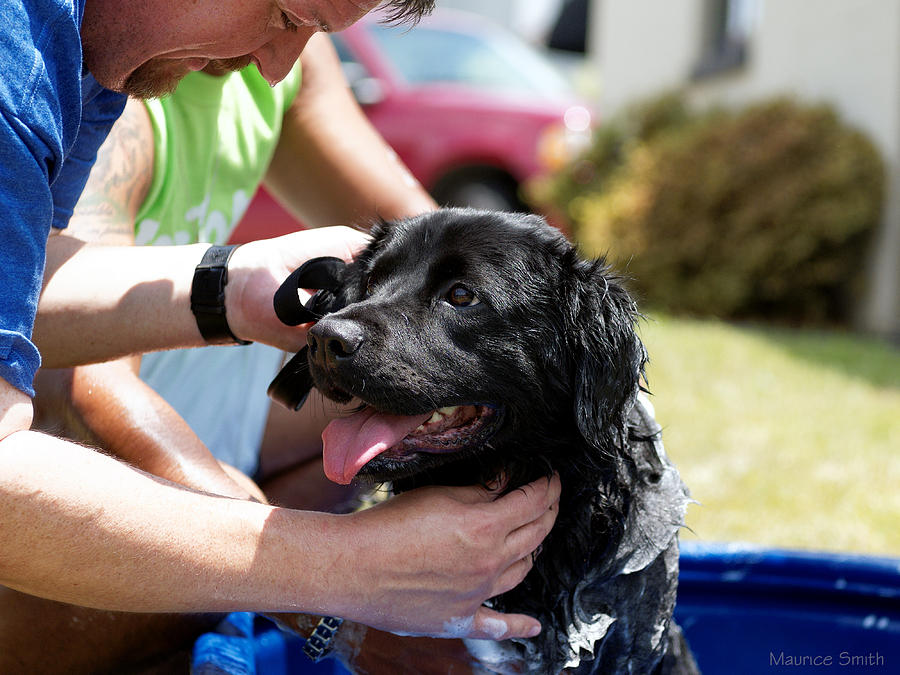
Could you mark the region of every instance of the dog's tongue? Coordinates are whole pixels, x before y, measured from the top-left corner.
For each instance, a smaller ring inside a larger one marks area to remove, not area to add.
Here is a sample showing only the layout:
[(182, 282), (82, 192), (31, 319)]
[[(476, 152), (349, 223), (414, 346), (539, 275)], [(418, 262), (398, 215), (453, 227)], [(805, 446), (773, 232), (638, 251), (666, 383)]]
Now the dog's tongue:
[(368, 407), (350, 416), (333, 420), (322, 432), (324, 470), (329, 479), (340, 484), (349, 484), (362, 467), (372, 459), (395, 445), (425, 421), (431, 417), (431, 412), (415, 416), (403, 416), (380, 413)]

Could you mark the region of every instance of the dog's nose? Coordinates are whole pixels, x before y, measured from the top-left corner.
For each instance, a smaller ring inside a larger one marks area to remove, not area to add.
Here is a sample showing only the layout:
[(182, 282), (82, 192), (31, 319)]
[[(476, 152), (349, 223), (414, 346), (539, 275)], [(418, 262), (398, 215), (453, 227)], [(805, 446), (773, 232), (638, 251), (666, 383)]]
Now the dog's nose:
[(332, 320), (325, 318), (317, 323), (310, 329), (307, 339), (310, 356), (317, 362), (321, 364), (333, 364), (351, 358), (358, 350), (364, 340), (363, 328), (354, 321), (342, 320)]

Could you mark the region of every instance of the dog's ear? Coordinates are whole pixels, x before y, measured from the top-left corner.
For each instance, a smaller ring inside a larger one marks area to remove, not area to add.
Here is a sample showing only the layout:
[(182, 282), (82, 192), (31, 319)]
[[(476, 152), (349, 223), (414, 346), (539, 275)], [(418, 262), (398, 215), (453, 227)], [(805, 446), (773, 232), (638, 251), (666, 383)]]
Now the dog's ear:
[(646, 352), (635, 331), (635, 322), (638, 316), (635, 304), (618, 277), (612, 274), (604, 260), (586, 262), (573, 253), (569, 256), (567, 298), (563, 304), (567, 309), (567, 350), (570, 356), (576, 422), (583, 437), (598, 449), (608, 447), (608, 442), (624, 431), (626, 417), (635, 400), (646, 360)]
[[(342, 274), (347, 266), (343, 260), (331, 257), (320, 257), (309, 260), (291, 274), (282, 284), (273, 297), (274, 312), (283, 323), (292, 326), (315, 321), (336, 308), (335, 293), (340, 290)], [(307, 365), (307, 347), (303, 347), (282, 368), (270, 384), (266, 393), (271, 399), (293, 410), (299, 409), (307, 398), (314, 384)], [(299, 288), (318, 289), (305, 305), (301, 303), (298, 294)]]
[[(341, 276), (346, 264), (343, 260), (332, 257), (320, 257), (308, 260), (288, 276), (276, 292), (273, 298), (274, 310), (279, 319), (287, 325), (294, 326), (318, 320), (325, 314), (335, 310), (333, 298), (341, 286)], [(297, 291), (302, 288), (318, 290), (305, 305), (300, 302)]]
[[(288, 276), (276, 293), (273, 299), (275, 313), (284, 324), (293, 326), (316, 321), (358, 299), (353, 290), (359, 283), (361, 267), (370, 259), (377, 245), (387, 236), (390, 224), (383, 221), (373, 227), (373, 240), (354, 262), (348, 265), (343, 260), (332, 257), (322, 257), (310, 259)], [(304, 347), (282, 367), (267, 389), (269, 398), (292, 410), (298, 410), (304, 403), (314, 385), (308, 366), (308, 347)], [(298, 292), (301, 288), (318, 289), (304, 305), (300, 301)]]

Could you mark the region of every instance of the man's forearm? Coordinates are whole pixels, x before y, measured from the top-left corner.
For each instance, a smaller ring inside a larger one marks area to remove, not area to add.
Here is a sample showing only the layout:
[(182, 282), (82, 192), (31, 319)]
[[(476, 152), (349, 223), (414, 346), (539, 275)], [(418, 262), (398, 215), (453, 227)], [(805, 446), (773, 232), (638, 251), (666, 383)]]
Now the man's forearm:
[(46, 275), (34, 332), (34, 340), (41, 352), (44, 367), (65, 367), (107, 360), (117, 357), (169, 348), (198, 346), (204, 344), (190, 309), (190, 292), (194, 269), (209, 244), (172, 247), (113, 247), (85, 245), (75, 238), (49, 237)]
[(540, 627), (532, 617), (501, 614), (483, 606), (485, 600), (512, 589), (530, 571), (533, 552), (554, 524), (559, 497), (559, 479), (541, 480), (500, 497), (480, 487), (430, 487), (406, 492), (371, 509), (345, 516), (280, 509), (253, 502), (201, 494), (158, 479), (90, 449), (25, 429), (31, 424), (31, 402), (24, 393), (0, 379), (0, 584), (42, 597), (104, 609), (151, 612), (274, 611), (336, 615), (385, 630), (441, 636), (503, 639), (513, 636), (533, 636)]
[(312, 37), (301, 57), (304, 83), (285, 117), (281, 136), (266, 177), (266, 187), (308, 226), (318, 227), (335, 223), (369, 225), (380, 217), (388, 220), (416, 215), (437, 208), (435, 203), (367, 119), (351, 95), (334, 48), (325, 34)]
[(92, 450), (33, 432), (18, 432), (0, 442), (0, 566), (0, 583), (35, 595), (102, 609), (151, 612), (183, 612), (244, 610), (325, 611), (322, 590), (309, 582), (323, 577), (329, 564), (323, 544), (331, 534), (329, 515), (281, 510), (251, 502), (203, 495), (165, 483)]
[[(88, 245), (72, 237), (52, 236), (49, 240), (47, 269), (33, 338), (42, 353), (45, 367), (68, 367), (163, 349), (205, 345), (189, 305), (193, 273), (209, 244), (162, 247), (140, 247)], [(225, 299), (226, 319), (233, 334), (242, 339), (261, 342), (289, 351), (297, 351), (306, 341), (303, 327), (286, 327), (275, 315), (272, 299), (279, 286), (288, 275), (308, 259), (320, 256), (336, 256), (348, 261), (367, 243), (367, 236), (345, 227), (330, 227), (246, 244), (236, 250), (229, 263)]]
[(88, 445), (98, 447), (144, 471), (199, 491), (236, 498), (266, 500), (254, 485), (238, 485), (222, 467), (196, 434), (172, 407), (138, 376), (139, 360), (136, 365), (125, 359), (70, 369), (42, 369), (36, 378), (35, 427)]

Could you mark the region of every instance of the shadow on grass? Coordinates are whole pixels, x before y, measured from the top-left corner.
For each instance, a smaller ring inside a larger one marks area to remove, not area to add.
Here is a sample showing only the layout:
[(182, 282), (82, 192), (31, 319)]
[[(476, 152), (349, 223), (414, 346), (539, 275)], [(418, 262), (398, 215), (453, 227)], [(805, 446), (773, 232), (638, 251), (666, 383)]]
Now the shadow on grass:
[(801, 328), (789, 328), (748, 323), (735, 325), (738, 329), (764, 340), (794, 357), (829, 368), (879, 387), (891, 389), (900, 389), (900, 347), (888, 341), (853, 333), (833, 330)]

